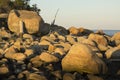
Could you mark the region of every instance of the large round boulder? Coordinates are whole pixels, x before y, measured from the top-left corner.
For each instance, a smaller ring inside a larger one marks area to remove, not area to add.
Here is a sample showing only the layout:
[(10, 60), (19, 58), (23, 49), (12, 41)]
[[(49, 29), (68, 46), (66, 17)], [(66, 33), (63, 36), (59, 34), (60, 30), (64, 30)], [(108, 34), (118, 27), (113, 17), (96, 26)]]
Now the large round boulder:
[(107, 69), (107, 67), (103, 61), (96, 55), (88, 45), (84, 44), (77, 43), (79, 44), (74, 44), (71, 48), (68, 53), (62, 60), (62, 68), (64, 71), (73, 72), (71, 71), (76, 71), (81, 73), (85, 72), (86, 73), (97, 74), (102, 73), (106, 73)]
[(39, 32), (40, 30), (40, 26), (41, 28), (42, 23), (44, 23), (42, 17), (41, 19), (41, 15), (40, 17), (36, 12), (24, 10), (14, 10), (10, 11), (8, 18), (8, 27), (10, 30), (11, 31), (16, 33), (20, 33), (20, 30), (21, 20), (23, 23), (24, 28), (23, 28), (25, 31), (26, 32), (30, 33), (28, 34), (33, 34)]

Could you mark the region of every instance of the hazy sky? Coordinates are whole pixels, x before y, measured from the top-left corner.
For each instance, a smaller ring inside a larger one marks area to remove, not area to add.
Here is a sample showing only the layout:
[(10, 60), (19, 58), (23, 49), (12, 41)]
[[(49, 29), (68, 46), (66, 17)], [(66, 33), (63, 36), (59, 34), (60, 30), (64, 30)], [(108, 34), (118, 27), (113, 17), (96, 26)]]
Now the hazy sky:
[(45, 22), (50, 23), (53, 21), (55, 14), (58, 8), (60, 9), (57, 16), (56, 20), (56, 24), (59, 25), (63, 26), (67, 28), (73, 26), (78, 27), (82, 27), (90, 29), (119, 29), (120, 31), (120, 0), (31, 0), (31, 4), (37, 4), (38, 6), (41, 10), (40, 14), (44, 20)]

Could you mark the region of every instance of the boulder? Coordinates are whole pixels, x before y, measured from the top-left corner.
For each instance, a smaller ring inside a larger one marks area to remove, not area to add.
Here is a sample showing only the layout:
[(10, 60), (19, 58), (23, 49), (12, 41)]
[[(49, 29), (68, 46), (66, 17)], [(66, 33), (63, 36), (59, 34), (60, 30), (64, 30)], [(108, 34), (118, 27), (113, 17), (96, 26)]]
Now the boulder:
[(82, 41), (86, 40), (86, 38), (82, 36), (83, 37), (77, 37), (77, 42), (82, 43)]
[(117, 47), (120, 49), (120, 43)]
[(120, 59), (120, 49), (117, 47), (112, 48), (108, 49), (105, 53), (107, 59)]
[(41, 45), (48, 46), (48, 50), (49, 52), (53, 52), (55, 48), (55, 46), (51, 44), (52, 43), (46, 40), (42, 40), (39, 44), (39, 45), (43, 46)]
[(53, 76), (54, 75), (56, 78), (61, 79), (62, 79), (62, 76), (61, 71), (58, 70), (56, 71), (51, 72)]
[(16, 51), (14, 47), (15, 46), (12, 46), (8, 48), (4, 51), (5, 54), (10, 53), (16, 53)]
[(13, 46), (14, 48), (20, 51), (21, 46), (21, 42), (18, 38), (18, 41), (17, 39)]
[(72, 35), (67, 35), (66, 37), (67, 41), (71, 43), (71, 44), (75, 44), (76, 42), (74, 38), (75, 37), (70, 36)]
[(18, 79), (22, 79), (24, 77), (28, 78), (30, 73), (28, 70), (24, 70), (23, 72), (19, 73), (17, 77)]
[(64, 48), (57, 48), (53, 51), (56, 53), (61, 54), (59, 55), (64, 55), (65, 53)]
[(92, 35), (91, 33), (88, 37), (88, 39), (95, 41), (99, 46), (99, 44), (102, 45), (107, 46), (108, 44), (106, 38), (102, 35), (92, 33)]
[(78, 35), (79, 31), (76, 27), (71, 27), (67, 30), (69, 30), (70, 34), (77, 35)]
[(112, 37), (111, 40), (120, 40), (120, 32), (115, 33)]
[(5, 75), (9, 73), (9, 71), (8, 67), (4, 66), (0, 67), (0, 75)]
[(0, 18), (7, 18), (8, 16), (8, 14), (6, 13), (1, 13), (0, 16)]
[(95, 42), (89, 39), (87, 39), (83, 37), (79, 37), (77, 38), (78, 42), (78, 43), (82, 43), (86, 44), (92, 48), (92, 50), (98, 52), (96, 51), (100, 51), (99, 50), (96, 45)]
[(59, 47), (59, 46), (64, 48), (65, 53), (66, 52), (71, 48), (71, 44), (68, 42), (61, 42), (58, 44), (54, 44), (55, 47)]
[(68, 53), (62, 60), (62, 69), (65, 71), (70, 71), (68, 72), (74, 71), (76, 71), (80, 73), (86, 72), (85, 73), (97, 74), (102, 73), (104, 73), (102, 74), (106, 73), (107, 69), (107, 67), (103, 61), (94, 53), (90, 47), (85, 44), (84, 44), (76, 43), (78, 44), (74, 44), (71, 48)]
[(30, 73), (27, 79), (28, 80), (47, 80), (45, 76), (34, 73)]
[(58, 39), (62, 41), (65, 41), (65, 37), (61, 35), (58, 35)]
[(34, 40), (32, 35), (28, 34), (23, 34), (23, 38), (26, 39), (30, 39), (32, 42)]
[(107, 45), (108, 47), (108, 43), (106, 38), (102, 35), (92, 33), (92, 35), (91, 33), (88, 37), (88, 39), (93, 41), (97, 43), (97, 47), (98, 47), (100, 51), (106, 51), (108, 49)]
[(20, 24), (21, 26), (20, 21), (22, 21), (24, 26), (23, 25), (24, 28), (22, 29), (26, 30), (23, 32), (28, 32), (29, 34), (33, 34), (39, 32), (41, 28), (41, 25), (44, 23), (41, 17), (42, 16), (39, 16), (36, 12), (24, 10), (11, 10), (8, 17), (8, 27), (10, 30), (11, 31), (16, 33), (20, 33)]
[(16, 60), (21, 61), (25, 60), (26, 56), (22, 53), (6, 53), (5, 56), (6, 58)]
[(46, 52), (42, 52), (44, 53), (40, 53), (42, 54), (39, 56), (42, 61), (49, 63), (54, 62), (58, 62), (60, 60), (58, 58), (53, 55), (50, 54)]
[[(30, 62), (31, 62), (33, 67), (37, 68), (41, 66), (43, 64), (43, 60), (42, 62), (40, 58), (38, 57), (40, 56), (36, 56), (32, 58), (31, 57)], [(31, 66), (30, 65), (30, 67), (31, 67)]]
[(3, 27), (1, 30), (0, 28), (0, 37), (5, 38), (3, 39), (7, 38), (7, 39), (11, 38), (11, 34), (7, 32)]
[(26, 49), (24, 53), (28, 58), (29, 56), (34, 54), (34, 51), (31, 49)]
[(95, 43), (92, 41), (88, 39), (84, 40), (83, 39), (82, 43), (87, 44), (90, 48), (91, 46), (92, 51), (99, 52), (99, 50)]
[(4, 54), (4, 50), (2, 49), (0, 49), (0, 58), (2, 58)]
[(70, 73), (65, 73), (63, 76), (63, 80), (75, 80), (75, 77)]
[(79, 32), (78, 36), (89, 35), (91, 33), (92, 33), (94, 32), (88, 29), (86, 29), (82, 27), (80, 27), (79, 30)]
[(61, 35), (68, 35), (69, 33), (69, 31), (64, 28), (64, 27), (52, 24), (50, 27), (50, 32), (56, 32)]

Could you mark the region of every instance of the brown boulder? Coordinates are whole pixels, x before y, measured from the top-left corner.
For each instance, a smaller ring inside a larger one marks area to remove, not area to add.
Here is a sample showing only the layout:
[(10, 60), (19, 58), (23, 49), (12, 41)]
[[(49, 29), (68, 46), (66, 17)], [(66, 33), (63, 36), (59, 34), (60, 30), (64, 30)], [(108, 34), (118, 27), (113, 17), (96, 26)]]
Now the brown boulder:
[(120, 49), (117, 47), (113, 47), (115, 48), (111, 48), (109, 49), (105, 52), (107, 60), (108, 59), (120, 59)]
[(75, 77), (70, 73), (65, 73), (63, 76), (63, 80), (75, 80)]
[(50, 54), (46, 52), (45, 52), (41, 53), (41, 55), (39, 57), (41, 60), (48, 63), (53, 62), (58, 62), (60, 60), (58, 58), (53, 55)]
[(27, 80), (47, 80), (46, 77), (35, 73), (30, 73), (28, 77), (27, 76)]
[(70, 27), (69, 30), (70, 34), (72, 34), (76, 35), (80, 32), (79, 31), (76, 27)]
[(66, 56), (62, 59), (62, 69), (65, 71), (70, 71), (68, 72), (75, 71), (82, 73), (84, 72), (87, 73), (95, 74), (104, 73), (102, 74), (106, 73), (107, 69), (107, 67), (103, 61), (92, 51), (90, 47), (84, 44), (78, 44), (80, 43), (73, 45)]
[(107, 45), (108, 47), (108, 43), (106, 38), (102, 35), (92, 33), (92, 35), (91, 33), (88, 37), (88, 39), (93, 41), (97, 43), (97, 47), (98, 47), (100, 51), (106, 51), (108, 49)]
[(112, 37), (111, 40), (120, 40), (120, 32), (115, 33)]
[(13, 52), (9, 53), (9, 52), (5, 54), (5, 57), (11, 59), (17, 60), (20, 61), (24, 60), (26, 57), (23, 53), (11, 53)]
[(11, 34), (7, 32), (3, 27), (1, 30), (0, 28), (0, 37), (5, 38), (11, 38)]
[(88, 38), (89, 39), (94, 41), (98, 44), (100, 44), (106, 46), (108, 45), (106, 38), (102, 35), (97, 34), (93, 34), (93, 33), (89, 35)]
[(24, 31), (30, 33), (28, 34), (33, 34), (39, 32), (41, 25), (43, 22), (42, 17), (41, 19), (41, 15), (40, 17), (36, 12), (23, 10), (14, 10), (10, 11), (8, 18), (8, 27), (10, 30), (11, 31), (16, 33), (20, 33), (20, 22), (21, 20), (24, 24), (24, 28), (26, 29), (23, 29), (27, 31)]
[(0, 75), (4, 75), (9, 73), (9, 71), (8, 67), (4, 66), (2, 67), (0, 67)]
[(67, 41), (71, 43), (71, 44), (75, 44), (76, 42), (73, 36), (69, 35), (66, 36)]
[(79, 30), (79, 34), (77, 35), (89, 35), (89, 34), (94, 32), (88, 29), (86, 29), (82, 27), (80, 27)]

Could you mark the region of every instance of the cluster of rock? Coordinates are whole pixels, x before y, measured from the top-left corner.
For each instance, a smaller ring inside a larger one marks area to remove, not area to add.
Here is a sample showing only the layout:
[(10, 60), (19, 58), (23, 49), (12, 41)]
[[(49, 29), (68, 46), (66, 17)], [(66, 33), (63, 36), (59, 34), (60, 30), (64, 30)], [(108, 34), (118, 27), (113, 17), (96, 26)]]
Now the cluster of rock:
[[(48, 24), (44, 24), (42, 25), (44, 29), (43, 29), (42, 29), (44, 33), (50, 33), (43, 36), (36, 35), (33, 33), (31, 31), (34, 31), (34, 30), (30, 30), (30, 32), (29, 31), (28, 29), (34, 29), (34, 28), (30, 28), (35, 24), (33, 24), (34, 22), (30, 21), (33, 25), (32, 25), (27, 28), (26, 28), (28, 32), (24, 33), (21, 38), (15, 33), (11, 33), (10, 30), (11, 31), (15, 32), (18, 28), (10, 28), (11, 26), (9, 25), (10, 32), (4, 28), (0, 28), (0, 79), (3, 80), (120, 80), (120, 36), (120, 32), (116, 33), (112, 36), (109, 36), (105, 34), (101, 31), (97, 31), (96, 33), (90, 30), (82, 28), (78, 28), (72, 27), (67, 30), (64, 28), (60, 26), (53, 25), (46, 30), (46, 26), (45, 29), (44, 26), (50, 25)], [(16, 23), (12, 23), (13, 26), (14, 27), (19, 27), (17, 19), (17, 15), (16, 17)], [(38, 29), (38, 32), (36, 27), (35, 30), (35, 33), (40, 32)], [(23, 19), (24, 23), (25, 21), (27, 25), (26, 18), (25, 20)], [(28, 24), (30, 24), (29, 22), (29, 18), (28, 20)], [(48, 31), (49, 32), (44, 32), (44, 31)]]

